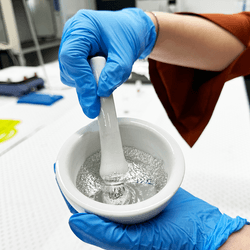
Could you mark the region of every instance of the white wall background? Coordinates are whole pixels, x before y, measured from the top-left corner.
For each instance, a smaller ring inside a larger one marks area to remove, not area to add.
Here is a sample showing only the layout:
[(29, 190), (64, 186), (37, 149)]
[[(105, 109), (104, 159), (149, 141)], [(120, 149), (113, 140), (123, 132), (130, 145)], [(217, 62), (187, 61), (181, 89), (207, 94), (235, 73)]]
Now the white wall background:
[(166, 0), (137, 0), (136, 3), (136, 7), (137, 7), (145, 11), (158, 11), (167, 12), (168, 10), (168, 1)]
[[(176, 0), (177, 4), (175, 9), (172, 10), (177, 11), (183, 11), (201, 13), (221, 13), (228, 14), (241, 12), (243, 7), (243, 0)], [(63, 22), (64, 23), (71, 17), (80, 9), (96, 9), (96, 5), (95, 0), (60, 0), (61, 4), (61, 7)], [(169, 8), (168, 7), (168, 0), (136, 0), (136, 6), (146, 11), (159, 11), (168, 12)], [(247, 0), (246, 10), (249, 11), (250, 9), (250, 0)]]
[[(176, 0), (177, 4), (175, 9), (170, 8), (170, 10), (177, 11), (183, 11), (201, 13), (220, 13), (229, 14), (241, 12), (243, 8), (243, 4), (244, 0)], [(168, 0), (137, 0), (135, 5), (139, 8), (143, 9), (145, 11), (169, 11), (168, 4)], [(246, 10), (250, 11), (250, 0), (247, 0), (246, 9)]]
[(75, 14), (78, 10), (83, 9), (96, 9), (96, 1), (94, 0), (60, 0), (61, 11), (63, 22), (64, 23)]
[[(181, 11), (193, 12), (200, 13), (220, 13), (229, 14), (241, 12), (243, 7), (243, 0), (176, 0), (180, 2), (179, 3)], [(246, 10), (250, 10), (250, 0), (247, 0)]]

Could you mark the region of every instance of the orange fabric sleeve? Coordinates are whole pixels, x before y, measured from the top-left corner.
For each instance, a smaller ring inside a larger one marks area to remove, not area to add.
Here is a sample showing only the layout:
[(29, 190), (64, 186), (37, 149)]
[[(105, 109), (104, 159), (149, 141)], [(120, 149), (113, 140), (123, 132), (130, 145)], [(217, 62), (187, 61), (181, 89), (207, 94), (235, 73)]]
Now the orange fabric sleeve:
[(159, 98), (165, 109), (171, 121), (185, 141), (192, 147), (198, 139), (207, 125), (211, 117), (225, 82), (240, 76), (250, 75), (250, 69), (250, 12), (244, 12), (236, 14), (205, 14), (181, 13), (177, 14), (193, 15), (205, 18), (225, 29), (238, 38), (246, 47), (239, 57), (234, 60), (227, 68), (220, 72), (207, 71), (168, 64), (149, 59), (149, 70), (151, 81)]

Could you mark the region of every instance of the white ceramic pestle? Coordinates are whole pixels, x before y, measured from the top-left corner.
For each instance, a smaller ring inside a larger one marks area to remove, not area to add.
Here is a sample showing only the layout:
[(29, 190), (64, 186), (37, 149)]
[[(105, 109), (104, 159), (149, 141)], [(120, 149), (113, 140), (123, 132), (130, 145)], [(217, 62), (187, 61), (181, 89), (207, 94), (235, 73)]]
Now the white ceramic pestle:
[[(122, 184), (122, 177), (127, 173), (128, 169), (128, 164), (125, 159), (123, 151), (120, 133), (119, 127), (114, 104), (113, 95), (111, 94), (108, 98), (100, 97), (101, 105), (101, 109), (98, 118), (100, 138), (101, 148), (101, 156), (100, 175), (104, 181), (112, 185)], [(97, 84), (98, 84), (100, 74), (106, 63), (106, 59), (103, 57), (96, 56), (98, 57), (94, 57), (90, 60), (90, 64)]]

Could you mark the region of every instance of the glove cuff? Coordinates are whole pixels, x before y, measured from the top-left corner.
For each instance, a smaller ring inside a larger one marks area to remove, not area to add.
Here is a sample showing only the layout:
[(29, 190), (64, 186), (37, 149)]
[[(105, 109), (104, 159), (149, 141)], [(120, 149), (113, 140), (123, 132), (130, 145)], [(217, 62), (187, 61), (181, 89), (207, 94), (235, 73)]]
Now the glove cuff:
[[(139, 9), (138, 8), (138, 13), (141, 17), (145, 23), (147, 28), (147, 31), (145, 35), (145, 40), (146, 44), (141, 44), (142, 48), (144, 47), (143, 51), (142, 52), (139, 56), (139, 59), (143, 59), (147, 57), (151, 52), (153, 49), (155, 45), (156, 39), (158, 34), (157, 34), (155, 29), (156, 29), (154, 24), (150, 17), (143, 11)], [(158, 24), (159, 26), (159, 23)]]
[(231, 234), (241, 229), (244, 225), (249, 224), (246, 219), (244, 219), (238, 216), (236, 218), (232, 218), (230, 217), (225, 214), (224, 213), (221, 217), (214, 230), (211, 234), (206, 240), (204, 247), (205, 250), (216, 249), (217, 249), (223, 245)]

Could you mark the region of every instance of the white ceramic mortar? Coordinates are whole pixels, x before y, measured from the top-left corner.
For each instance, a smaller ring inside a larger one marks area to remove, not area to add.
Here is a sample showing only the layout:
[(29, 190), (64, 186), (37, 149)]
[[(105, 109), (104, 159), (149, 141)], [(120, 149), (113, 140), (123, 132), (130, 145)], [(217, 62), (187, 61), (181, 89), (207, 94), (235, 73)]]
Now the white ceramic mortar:
[(184, 176), (185, 168), (184, 159), (181, 150), (173, 138), (164, 130), (148, 122), (130, 118), (119, 118), (119, 124), (122, 141), (123, 146), (128, 146), (136, 148), (150, 154), (159, 159), (163, 160), (164, 164), (164, 168), (168, 175), (168, 181), (164, 188), (154, 196), (144, 201), (134, 204), (120, 206), (101, 203), (93, 200), (87, 197), (76, 188), (76, 177), (80, 168), (88, 157), (100, 150), (99, 129), (97, 119), (85, 127), (75, 133), (65, 142), (58, 155), (56, 162), (56, 176), (61, 190), (71, 205), (79, 212), (89, 212), (109, 219), (116, 222), (127, 224), (132, 224), (146, 221), (160, 213), (169, 203), (171, 199), (181, 185)]

